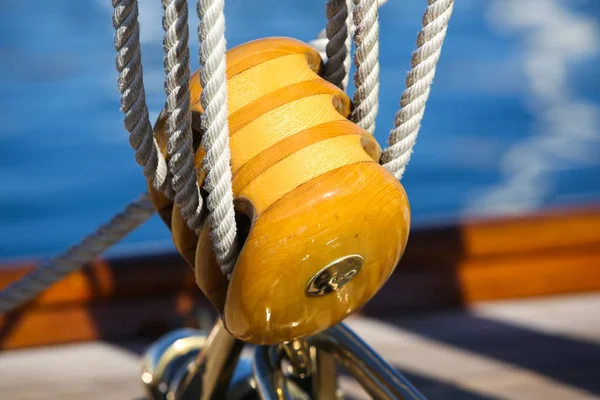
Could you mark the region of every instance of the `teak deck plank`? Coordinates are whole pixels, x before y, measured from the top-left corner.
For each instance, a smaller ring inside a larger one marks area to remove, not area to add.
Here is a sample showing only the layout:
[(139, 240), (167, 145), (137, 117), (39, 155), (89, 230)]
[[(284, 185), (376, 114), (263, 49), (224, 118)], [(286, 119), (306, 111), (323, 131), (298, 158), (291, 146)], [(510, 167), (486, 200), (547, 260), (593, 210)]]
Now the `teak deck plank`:
[[(600, 307), (600, 292), (594, 294), (515, 301), (502, 301), (478, 304), (462, 311), (440, 312), (417, 316), (389, 317), (375, 319), (358, 316), (349, 319), (348, 324), (390, 362), (397, 367), (431, 400), (482, 400), (495, 399), (518, 400), (565, 400), (600, 399), (600, 319), (595, 318)], [(139, 399), (143, 394), (139, 381), (137, 352), (143, 343), (113, 343), (92, 342), (0, 353), (0, 393), (13, 400), (38, 400), (51, 398), (72, 399)], [(368, 399), (354, 382), (344, 377), (342, 385), (351, 398)]]

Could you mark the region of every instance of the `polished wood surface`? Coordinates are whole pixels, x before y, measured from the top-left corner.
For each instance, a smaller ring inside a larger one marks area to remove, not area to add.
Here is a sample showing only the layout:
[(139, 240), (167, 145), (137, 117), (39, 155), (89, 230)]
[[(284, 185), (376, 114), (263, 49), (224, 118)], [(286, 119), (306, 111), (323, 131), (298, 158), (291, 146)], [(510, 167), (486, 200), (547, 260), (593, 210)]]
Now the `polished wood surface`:
[[(404, 216), (396, 214), (407, 202), (402, 192), (389, 190), (397, 182), (391, 175), (379, 173), (381, 167), (372, 161), (343, 167), (329, 172), (318, 180), (300, 187), (275, 204), (257, 220), (241, 254), (229, 287), (224, 317), (230, 331), (244, 340), (270, 342), (279, 340), (282, 330), (291, 338), (322, 330), (336, 323), (366, 303), (379, 289), (395, 268), (407, 239), (408, 209)], [(318, 271), (329, 263), (349, 254), (361, 254), (365, 260), (362, 270), (344, 286), (325, 296), (307, 297), (305, 293), (307, 283)], [(256, 321), (257, 310), (267, 312), (269, 330), (261, 330), (260, 321)], [(295, 198), (306, 199), (301, 205), (296, 202)], [(277, 277), (276, 281), (269, 281), (267, 277)]]
[[(445, 226), (419, 227), (412, 232), (407, 249), (398, 267), (384, 286), (360, 312), (370, 314), (403, 314), (449, 307), (462, 307), (490, 300), (600, 291), (600, 208), (596, 206), (582, 209), (557, 210), (524, 217), (497, 219), (489, 221), (471, 221)], [(194, 307), (209, 304), (197, 289), (192, 268), (176, 253), (160, 253), (134, 257), (98, 260), (60, 281), (39, 297), (17, 311), (0, 316), (0, 349), (19, 348), (85, 340), (135, 338), (145, 335), (153, 337), (170, 327), (181, 326), (192, 320)], [(4, 287), (40, 264), (36, 262), (15, 262), (0, 266), (0, 287)], [(549, 230), (556, 232), (569, 232), (559, 243), (553, 235), (543, 234)], [(503, 253), (493, 251), (493, 244), (502, 238)], [(70, 328), (65, 330), (53, 330), (59, 322)]]
[[(207, 225), (198, 237), (188, 229), (180, 214), (165, 197), (153, 191), (152, 196), (157, 209), (171, 230), (176, 248), (195, 269), (197, 284), (223, 316), (227, 329), (238, 338), (254, 343), (277, 343), (319, 332), (340, 321), (366, 303), (381, 287), (396, 266), (407, 242), (410, 214), (407, 197), (401, 185), (378, 162), (382, 151), (373, 137), (348, 120), (351, 110), (350, 100), (342, 91), (319, 76), (322, 66), (318, 53), (305, 44), (291, 39), (273, 38), (251, 42), (232, 50), (227, 55), (228, 96), (231, 160), (236, 211), (247, 218), (250, 226), (229, 284), (216, 265)], [(328, 295), (308, 297), (307, 287), (312, 278), (327, 265), (343, 257), (358, 253), (364, 260), (364, 265), (348, 285)], [(191, 100), (193, 112), (201, 113), (199, 74), (192, 75)], [(164, 113), (155, 125), (155, 136), (163, 148), (166, 142)], [(203, 183), (202, 149), (195, 158), (199, 186)], [(202, 133), (195, 130), (197, 144)]]

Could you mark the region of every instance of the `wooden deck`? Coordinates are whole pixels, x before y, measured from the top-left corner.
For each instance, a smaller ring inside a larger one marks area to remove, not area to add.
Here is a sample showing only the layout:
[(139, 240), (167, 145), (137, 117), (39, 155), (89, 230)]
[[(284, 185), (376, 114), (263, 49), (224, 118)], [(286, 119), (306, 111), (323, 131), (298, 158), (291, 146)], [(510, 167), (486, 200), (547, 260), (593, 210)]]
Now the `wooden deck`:
[[(473, 305), (467, 310), (378, 319), (361, 316), (351, 318), (348, 323), (370, 344), (411, 379), (416, 386), (430, 399), (485, 400), (489, 399), (532, 400), (538, 399), (557, 400), (600, 399), (600, 292), (596, 293), (524, 300), (500, 301)], [(13, 400), (62, 399), (139, 399), (143, 396), (138, 379), (138, 355), (144, 343), (121, 343), (90, 342), (47, 347), (0, 352), (0, 398)], [(342, 384), (349, 398), (369, 398), (351, 381), (343, 379)]]

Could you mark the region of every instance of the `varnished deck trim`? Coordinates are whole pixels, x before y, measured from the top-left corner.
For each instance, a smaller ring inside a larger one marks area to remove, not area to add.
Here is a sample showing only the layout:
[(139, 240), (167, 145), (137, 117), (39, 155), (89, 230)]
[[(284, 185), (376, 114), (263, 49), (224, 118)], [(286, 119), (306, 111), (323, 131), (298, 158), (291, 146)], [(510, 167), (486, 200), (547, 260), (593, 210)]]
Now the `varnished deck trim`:
[[(600, 290), (600, 206), (583, 209), (541, 214), (528, 217), (464, 223), (453, 226), (415, 230), (411, 234), (407, 251), (393, 276), (364, 310), (370, 313), (392, 313), (469, 304), (481, 301)], [(152, 335), (178, 324), (191, 316), (192, 304), (207, 304), (196, 289), (192, 269), (176, 254), (97, 261), (52, 287), (40, 297), (17, 312), (0, 316), (0, 349), (6, 349), (84, 340), (136, 337), (147, 332)], [(37, 265), (33, 262), (2, 266), (0, 273), (0, 287), (4, 287)], [(60, 325), (69, 329), (56, 329)]]
[(7, 316), (0, 316), (0, 341), (2, 350), (15, 349), (64, 343), (107, 339), (116, 340), (127, 340), (133, 338), (155, 338), (173, 329), (183, 326), (195, 326), (198, 322), (194, 311), (201, 307), (209, 307), (206, 299), (190, 292), (181, 292), (175, 295), (106, 302), (101, 301), (90, 304), (73, 303), (55, 307), (31, 307)]
[[(60, 306), (73, 303), (82, 304), (98, 301), (108, 301), (135, 298), (142, 298), (167, 294), (175, 294), (183, 290), (197, 290), (193, 271), (177, 253), (163, 253), (165, 254), (122, 258), (109, 260), (99, 259), (73, 273), (54, 285), (31, 303), (29, 307), (48, 306)], [(10, 264), (0, 267), (0, 287), (4, 287), (38, 266), (37, 262), (30, 262), (21, 264)]]

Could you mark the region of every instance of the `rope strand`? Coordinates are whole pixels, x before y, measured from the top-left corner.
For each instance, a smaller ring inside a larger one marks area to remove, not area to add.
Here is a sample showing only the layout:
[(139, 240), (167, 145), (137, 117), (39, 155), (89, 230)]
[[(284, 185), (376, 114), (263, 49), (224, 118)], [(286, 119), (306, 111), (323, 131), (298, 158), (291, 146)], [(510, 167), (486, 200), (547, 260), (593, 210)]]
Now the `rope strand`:
[(232, 174), (230, 164), (229, 133), (227, 99), (225, 22), (224, 11), (224, 0), (199, 0), (197, 10), (200, 21), (198, 32), (200, 45), (199, 53), (201, 85), (203, 89), (201, 96), (201, 102), (204, 112), (201, 118), (201, 125), (204, 132), (201, 143), (206, 152), (203, 165), (206, 172), (205, 188), (208, 193), (207, 199), (208, 219), (214, 251), (221, 270), (225, 275), (230, 276), (237, 256), (237, 231), (233, 201)]
[[(136, 161), (143, 167), (146, 178), (171, 198), (175, 189), (175, 201), (180, 207), (190, 226), (198, 232), (202, 201), (196, 179), (193, 162), (189, 89), (189, 60), (187, 14), (187, 2), (183, 0), (163, 0), (164, 14), (165, 79), (169, 163), (172, 173), (172, 181), (165, 161), (154, 138), (145, 99), (139, 37), (137, 0), (112, 0), (114, 11), (116, 62), (119, 73), (118, 83), (125, 126), (130, 134), (130, 144), (135, 150)], [(201, 121), (203, 132), (202, 145), (207, 153), (204, 161), (209, 226), (217, 259), (222, 270), (229, 278), (237, 255), (237, 236), (231, 179), (228, 123), (223, 0), (198, 0), (200, 52), (200, 76), (203, 89), (201, 100), (204, 111)], [(430, 0), (411, 62), (412, 68), (406, 79), (406, 86), (389, 140), (389, 146), (382, 155), (383, 166), (400, 179), (409, 160), (418, 133), (453, 7), (454, 0)], [(0, 312), (5, 312), (25, 303), (71, 272), (94, 259), (148, 219), (155, 211), (147, 192), (81, 242), (0, 292)], [(377, 1), (373, 0), (354, 0), (354, 40), (357, 49), (354, 59), (356, 67), (353, 121), (373, 134), (378, 107), (379, 78)], [(348, 5), (344, 0), (331, 0), (328, 4), (327, 44), (325, 52), (329, 60), (326, 77), (341, 88), (346, 86), (350, 55)]]
[(328, 20), (326, 31), (327, 42), (325, 47), (327, 60), (324, 71), (323, 77), (328, 81), (345, 91), (347, 89), (351, 59), (351, 48), (352, 42), (350, 32), (353, 28), (351, 14), (351, 0), (330, 0), (327, 4), (326, 9), (326, 13)]
[(411, 62), (412, 68), (406, 78), (406, 89), (403, 93), (400, 102), (401, 108), (396, 114), (394, 123), (395, 128), (391, 130), (388, 141), (389, 147), (384, 150), (381, 161), (384, 167), (394, 175), (397, 179), (401, 179), (412, 153), (420, 127), (432, 83), (453, 8), (454, 0), (429, 0), (429, 5), (423, 17), (422, 23), (423, 27), (417, 38), (417, 50), (413, 53)]
[(355, 91), (353, 99), (354, 107), (352, 114), (352, 121), (371, 134), (375, 132), (375, 124), (378, 111), (379, 85), (379, 38), (378, 5), (377, 0), (354, 0), (353, 20), (356, 27), (354, 34), (354, 42), (356, 46), (354, 57), (354, 63), (356, 67), (356, 72), (354, 76)]
[(135, 158), (138, 164), (143, 167), (144, 176), (151, 182), (156, 189), (164, 191), (168, 198), (173, 198), (168, 181), (168, 172), (166, 163), (153, 136), (153, 132), (145, 99), (139, 35), (138, 12), (137, 0), (111, 0), (114, 8), (113, 19), (113, 25), (115, 29), (114, 46), (117, 52), (116, 65), (119, 73), (118, 82), (118, 87), (121, 94), (121, 109), (125, 113), (124, 122), (126, 128), (130, 135), (130, 145), (135, 151)]
[(202, 225), (201, 213), (203, 204), (194, 167), (193, 137), (192, 139), (189, 82), (190, 77), (189, 62), (189, 53), (188, 6), (186, 0), (163, 0), (162, 5), (164, 10), (163, 21), (164, 34), (163, 45), (166, 55), (164, 59), (166, 104), (165, 109), (167, 116), (166, 134), (168, 138), (167, 151), (169, 158), (169, 169), (172, 175), (172, 185), (175, 192), (175, 204), (179, 207), (181, 214), (191, 229), (198, 233)]
[(137, 199), (127, 205), (123, 211), (117, 214), (107, 223), (101, 226), (94, 232), (86, 237), (79, 243), (53, 259), (45, 263), (19, 280), (11, 284), (0, 293), (0, 314), (18, 307), (37, 296), (52, 285), (97, 257), (112, 246), (120, 241), (128, 234), (150, 218), (156, 211), (146, 192)]

